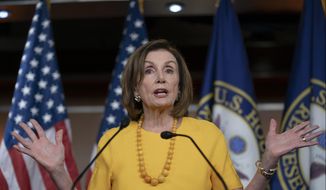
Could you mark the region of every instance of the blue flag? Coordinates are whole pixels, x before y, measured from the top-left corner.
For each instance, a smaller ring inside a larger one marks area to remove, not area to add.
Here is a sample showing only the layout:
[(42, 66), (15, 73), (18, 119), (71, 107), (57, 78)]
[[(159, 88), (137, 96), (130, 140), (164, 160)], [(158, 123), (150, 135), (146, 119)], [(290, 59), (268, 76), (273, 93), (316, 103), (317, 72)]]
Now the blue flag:
[(201, 99), (198, 106), (197, 117), (212, 121), (222, 130), (227, 140), (228, 145), (233, 162), (243, 185), (247, 185), (256, 172), (256, 168), (254, 162), (260, 158), (260, 154), (264, 147), (264, 138), (262, 129), (256, 106), (254, 92), (244, 45), (237, 17), (229, 0), (221, 0), (214, 19), (214, 26), (209, 49), (208, 60), (206, 67), (205, 76), (201, 94)]
[(54, 43), (52, 34), (51, 23), (46, 1), (40, 0), (37, 4), (31, 26), (29, 30), (27, 40), (19, 69), (10, 111), (8, 115), (4, 136), (0, 149), (0, 179), (1, 189), (57, 189), (48, 173), (29, 156), (20, 153), (12, 147), (18, 143), (16, 139), (11, 136), (11, 132), (15, 131), (23, 137), (28, 139), (28, 135), (17, 125), (21, 122), (28, 122), (32, 117), (40, 123), (44, 130), (47, 137), (53, 142), (55, 142), (55, 133), (59, 130), (63, 130), (63, 143), (65, 147), (65, 166), (73, 180), (78, 174), (77, 168), (72, 155), (71, 144), (71, 129), (65, 105), (62, 84), (55, 53)]
[[(111, 84), (109, 86), (108, 92), (108, 96), (106, 102), (105, 111), (104, 116), (102, 120), (100, 129), (97, 138), (97, 144), (103, 134), (109, 129), (114, 127), (118, 127), (123, 119), (127, 117), (127, 113), (122, 104), (122, 90), (120, 82), (121, 82), (121, 76), (124, 68), (130, 55), (139, 47), (143, 44), (147, 42), (147, 33), (144, 21), (143, 15), (141, 14), (137, 0), (130, 0), (129, 5), (128, 15), (127, 15), (123, 32), (123, 38), (120, 47), (119, 53), (117, 57), (116, 64), (112, 74)], [(96, 153), (97, 145), (93, 148), (92, 158)]]
[(300, 31), (297, 43), (292, 71), (289, 84), (281, 128), (282, 131), (286, 131), (299, 123), (303, 121), (310, 120), (312, 124), (316, 124), (320, 126), (320, 130), (324, 131), (324, 134), (317, 139), (320, 144), (316, 146), (293, 151), (282, 157), (279, 161), (277, 175), (272, 180), (272, 189), (282, 189), (286, 190), (293, 189), (312, 189), (310, 190), (324, 189), (326, 185), (325, 182), (326, 177), (325, 174), (325, 155), (325, 131), (326, 85), (325, 81), (326, 63), (326, 22), (325, 11), (322, 7), (321, 0), (305, 0), (301, 20)]

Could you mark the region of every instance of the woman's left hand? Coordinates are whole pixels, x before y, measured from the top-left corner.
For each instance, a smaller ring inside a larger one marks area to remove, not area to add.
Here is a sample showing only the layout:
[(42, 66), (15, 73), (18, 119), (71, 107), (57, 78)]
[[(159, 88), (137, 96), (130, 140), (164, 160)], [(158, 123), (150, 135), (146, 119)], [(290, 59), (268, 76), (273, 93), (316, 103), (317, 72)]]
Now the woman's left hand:
[(319, 136), (324, 132), (321, 131), (313, 132), (320, 127), (316, 125), (311, 126), (311, 123), (308, 121), (303, 122), (286, 131), (282, 133), (278, 134), (277, 129), (277, 124), (275, 120), (271, 119), (268, 133), (266, 137), (265, 145), (266, 147), (265, 153), (263, 157), (263, 162), (268, 160), (268, 163), (264, 163), (273, 167), (276, 165), (279, 158), (283, 155), (297, 148), (312, 146), (318, 144), (318, 142), (312, 140)]

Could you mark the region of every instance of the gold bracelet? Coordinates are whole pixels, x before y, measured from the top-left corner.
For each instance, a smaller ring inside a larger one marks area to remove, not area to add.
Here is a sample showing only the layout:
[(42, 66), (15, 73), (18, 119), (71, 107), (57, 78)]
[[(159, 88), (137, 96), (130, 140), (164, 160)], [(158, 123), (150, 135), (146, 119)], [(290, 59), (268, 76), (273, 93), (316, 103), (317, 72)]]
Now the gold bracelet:
[(266, 179), (270, 179), (275, 173), (277, 169), (278, 168), (268, 169), (263, 168), (262, 163), (262, 161), (261, 160), (257, 160), (255, 164), (261, 175), (263, 175)]

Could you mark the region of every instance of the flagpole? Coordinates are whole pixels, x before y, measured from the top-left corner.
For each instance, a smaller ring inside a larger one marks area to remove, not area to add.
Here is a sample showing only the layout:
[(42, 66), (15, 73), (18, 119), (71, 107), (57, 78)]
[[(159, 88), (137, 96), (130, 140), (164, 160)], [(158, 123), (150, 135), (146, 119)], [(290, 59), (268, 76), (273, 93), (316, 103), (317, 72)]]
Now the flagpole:
[(139, 9), (142, 15), (144, 15), (144, 0), (138, 0), (139, 5)]
[(46, 0), (48, 11), (50, 15), (51, 5), (51, 0)]
[(218, 8), (220, 4), (220, 0), (216, 0), (215, 3), (215, 7)]

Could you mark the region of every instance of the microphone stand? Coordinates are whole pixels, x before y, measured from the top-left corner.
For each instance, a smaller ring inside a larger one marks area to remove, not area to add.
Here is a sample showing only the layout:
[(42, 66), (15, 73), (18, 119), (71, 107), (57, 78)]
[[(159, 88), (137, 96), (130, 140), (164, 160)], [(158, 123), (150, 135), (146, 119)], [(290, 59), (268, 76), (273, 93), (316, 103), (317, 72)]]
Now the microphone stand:
[(205, 155), (197, 144), (193, 139), (193, 138), (187, 135), (174, 133), (167, 131), (165, 131), (161, 133), (161, 137), (165, 139), (173, 138), (174, 137), (178, 136), (185, 137), (191, 140), (191, 141), (195, 146), (200, 153), (209, 165), (216, 175), (220, 180), (222, 183), (225, 190), (227, 190), (227, 188), (226, 184), (221, 175), (220, 175), (212, 164)]
[(93, 163), (103, 151), (107, 146), (115, 137), (118, 133), (120, 133), (122, 129), (124, 129), (127, 125), (128, 127), (129, 121), (130, 120), (125, 120), (127, 121), (122, 121), (120, 127), (117, 132), (114, 133), (114, 134), (106, 143), (98, 152), (95, 156), (84, 169), (74, 181), (73, 186), (72, 184), (71, 190), (74, 190), (75, 187), (79, 181), (85, 173)]

